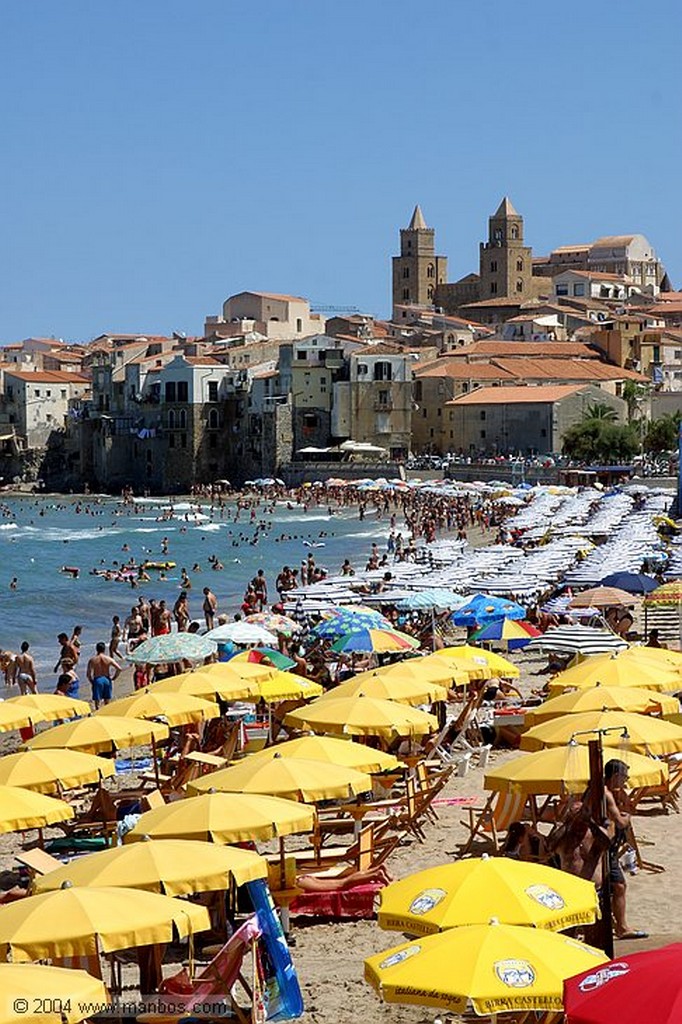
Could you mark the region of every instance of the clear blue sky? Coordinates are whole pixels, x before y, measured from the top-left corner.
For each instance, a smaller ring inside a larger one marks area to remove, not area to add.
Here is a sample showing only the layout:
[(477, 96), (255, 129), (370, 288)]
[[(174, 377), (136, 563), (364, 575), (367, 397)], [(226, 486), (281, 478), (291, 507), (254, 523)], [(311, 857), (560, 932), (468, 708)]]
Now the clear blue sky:
[(506, 193), (525, 217), (526, 237), (538, 255), (559, 244), (589, 241), (604, 233), (643, 232), (653, 243), (677, 286), (682, 285), (682, 232), (680, 218), (682, 12), (678, 0), (647, 5), (584, 0), (559, 5), (535, 0), (431, 0), (335, 0), (116, 0), (5, 0), (0, 7), (0, 342), (41, 334), (81, 341), (106, 330), (200, 333), (204, 315), (218, 312), (225, 297), (244, 289), (294, 292), (319, 303), (357, 306), (381, 316), (389, 312), (390, 260), (416, 201), (437, 231), (438, 250), (450, 257), (450, 281), (475, 268), (488, 217)]

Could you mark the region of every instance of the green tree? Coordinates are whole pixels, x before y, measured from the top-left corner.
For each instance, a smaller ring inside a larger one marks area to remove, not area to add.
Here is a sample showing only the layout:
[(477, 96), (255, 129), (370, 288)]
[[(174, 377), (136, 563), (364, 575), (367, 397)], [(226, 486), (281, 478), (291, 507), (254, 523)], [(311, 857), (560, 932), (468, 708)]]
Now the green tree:
[(627, 461), (639, 450), (639, 438), (636, 430), (629, 425), (618, 424), (605, 419), (590, 417), (568, 429), (564, 435), (563, 452), (572, 459), (580, 462), (614, 464)]
[(678, 445), (679, 430), (682, 419), (682, 413), (677, 411), (671, 414), (666, 414), (654, 420), (649, 425), (644, 440), (644, 447), (646, 451), (655, 453), (675, 450)]
[(585, 420), (591, 420), (613, 422), (617, 420), (617, 411), (606, 403), (601, 403), (597, 402), (588, 406), (585, 413)]
[(640, 403), (644, 401), (648, 396), (649, 392), (649, 387), (638, 383), (632, 380), (626, 380), (623, 385), (622, 392), (622, 398), (626, 401), (628, 409), (628, 417), (629, 421), (639, 418), (641, 415)]

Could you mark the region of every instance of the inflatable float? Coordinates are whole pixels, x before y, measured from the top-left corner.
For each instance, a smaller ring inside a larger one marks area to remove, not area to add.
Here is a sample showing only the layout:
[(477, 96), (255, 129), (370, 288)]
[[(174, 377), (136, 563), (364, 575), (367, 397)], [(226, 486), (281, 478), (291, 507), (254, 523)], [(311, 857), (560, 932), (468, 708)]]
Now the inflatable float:
[(143, 569), (148, 569), (165, 571), (176, 567), (176, 563), (173, 561), (155, 562), (157, 561), (145, 561), (141, 567)]
[(299, 1018), (304, 1013), (304, 1005), (298, 978), (274, 903), (266, 882), (261, 879), (249, 882), (245, 885), (257, 914), (266, 960), (265, 969), (264, 994), (266, 1021), (281, 1021)]

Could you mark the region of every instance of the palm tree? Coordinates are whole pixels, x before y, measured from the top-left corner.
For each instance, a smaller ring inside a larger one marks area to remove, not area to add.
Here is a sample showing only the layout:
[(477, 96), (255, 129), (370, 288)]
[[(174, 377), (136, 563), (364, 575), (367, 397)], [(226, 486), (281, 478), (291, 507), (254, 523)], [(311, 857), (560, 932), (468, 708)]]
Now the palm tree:
[(618, 418), (617, 411), (607, 404), (596, 402), (587, 407), (584, 418), (587, 420), (598, 420), (604, 422), (615, 422)]

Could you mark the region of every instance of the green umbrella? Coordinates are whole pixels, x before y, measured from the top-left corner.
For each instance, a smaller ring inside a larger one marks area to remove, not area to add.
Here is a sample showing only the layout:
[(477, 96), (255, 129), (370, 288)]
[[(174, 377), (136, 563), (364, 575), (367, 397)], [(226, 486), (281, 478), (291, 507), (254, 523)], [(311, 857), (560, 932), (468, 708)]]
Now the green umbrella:
[(194, 634), (183, 632), (179, 632), (157, 636), (143, 642), (132, 652), (126, 656), (128, 660), (136, 663), (151, 664), (171, 663), (183, 661), (201, 661), (215, 653), (218, 646), (215, 642)]

